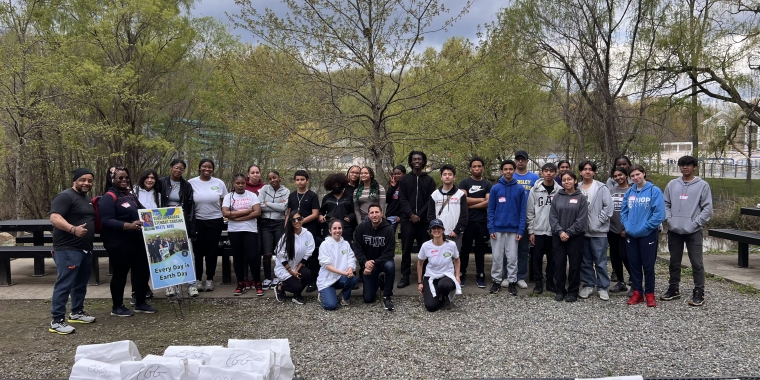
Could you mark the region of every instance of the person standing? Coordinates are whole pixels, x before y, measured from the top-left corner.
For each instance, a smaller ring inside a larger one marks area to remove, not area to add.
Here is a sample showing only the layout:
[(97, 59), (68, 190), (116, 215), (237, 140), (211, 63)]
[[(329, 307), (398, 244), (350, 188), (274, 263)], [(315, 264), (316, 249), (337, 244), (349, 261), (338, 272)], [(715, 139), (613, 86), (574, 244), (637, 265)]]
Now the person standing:
[(442, 186), (431, 194), (429, 200), (427, 220), (440, 219), (444, 225), (444, 234), (447, 239), (455, 243), (457, 247), (457, 252), (461, 248), (462, 242), (462, 236), (467, 224), (468, 216), (468, 211), (465, 192), (455, 187), (456, 173), (456, 169), (451, 164), (445, 164), (440, 168)]
[[(529, 158), (528, 154), (525, 150), (520, 150), (515, 153), (515, 159), (516, 167), (514, 177), (518, 185), (522, 186), (525, 192), (525, 199), (526, 203), (529, 194), (534, 185), (539, 179), (538, 175), (528, 171), (527, 166)], [(526, 290), (528, 286), (526, 280), (530, 258), (530, 242), (528, 238), (522, 239), (518, 242), (518, 256), (517, 279), (517, 286)], [(527, 231), (523, 230), (519, 232), (521, 236), (527, 236)], [(525, 220), (522, 225), (526, 225)]]
[[(187, 182), (193, 187), (193, 196), (198, 234), (194, 247), (195, 270), (196, 282), (188, 286), (188, 292), (191, 297), (197, 296), (199, 291), (209, 292), (214, 290), (214, 283), (213, 279), (216, 269), (218, 257), (218, 250), (221, 234), (224, 227), (221, 205), (221, 201), (228, 191), (224, 182), (213, 176), (215, 168), (214, 162), (210, 159), (202, 159), (199, 164), (199, 176), (191, 179)], [(205, 289), (202, 280), (204, 259), (205, 257), (206, 275)]]
[(475, 245), (474, 249), (476, 270), (476, 283), (479, 288), (485, 288), (484, 259), (488, 238), (487, 215), (488, 201), (492, 184), (488, 179), (483, 178), (484, 160), (479, 157), (472, 157), (469, 162), (469, 169), (471, 176), (461, 181), (458, 187), (466, 193), (468, 212), (467, 224), (462, 239), (462, 247), (460, 254), (461, 286), (465, 285), (470, 252), (473, 252), (473, 241)]
[(616, 293), (628, 291), (625, 281), (625, 276), (623, 272), (624, 266), (630, 279), (631, 273), (627, 252), (626, 233), (621, 221), (620, 214), (625, 194), (630, 187), (628, 183), (629, 179), (628, 172), (624, 167), (617, 167), (612, 170), (612, 176), (618, 185), (614, 187), (608, 187), (613, 205), (613, 215), (610, 220), (610, 229), (608, 233), (608, 242), (610, 249), (610, 260), (614, 272), (614, 276), (617, 281), (616, 285), (609, 289), (609, 293)]
[(587, 299), (597, 287), (600, 300), (609, 301), (608, 288), (610, 284), (607, 268), (607, 235), (609, 231), (610, 219), (614, 212), (609, 189), (601, 182), (594, 179), (597, 169), (596, 164), (590, 161), (584, 161), (579, 166), (582, 178), (580, 189), (582, 193), (587, 199), (589, 208), (588, 213), (589, 221), (585, 232), (583, 260), (581, 266), (581, 280), (585, 283), (579, 294), (580, 298)]
[(245, 179), (245, 190), (249, 191), (259, 196), (260, 191), (265, 184), (264, 183), (261, 178), (261, 171), (258, 165), (254, 164), (249, 167), (248, 175)]
[[(633, 305), (644, 302), (645, 298), (648, 307), (656, 307), (657, 305), (654, 294), (655, 280), (655, 263), (657, 254), (659, 225), (665, 220), (665, 206), (661, 190), (646, 180), (646, 172), (642, 165), (632, 165), (630, 177), (635, 184), (625, 194), (621, 210), (621, 220), (627, 236), (627, 252), (631, 268), (632, 284), (633, 292), (627, 303)], [(642, 289), (642, 268), (646, 285), (646, 289)]]
[(461, 288), (458, 280), (460, 276), (459, 269), (460, 262), (459, 253), (454, 243), (446, 238), (444, 223), (438, 219), (432, 219), (429, 224), (432, 239), (422, 244), (418, 255), (417, 266), (418, 290), (423, 296), (425, 308), (432, 313), (444, 306), (447, 301), (452, 302), (455, 294), (461, 294)]
[[(626, 171), (630, 171), (632, 165), (630, 160), (627, 156), (623, 155), (615, 158), (613, 162), (613, 168), (618, 167), (623, 167)], [(607, 187), (615, 187), (619, 186), (618, 182), (611, 176), (611, 177), (607, 179), (606, 184)], [(627, 182), (629, 186), (633, 184), (632, 180), (629, 178), (627, 178)]]
[[(348, 194), (345, 190), (348, 183), (347, 177), (341, 173), (332, 173), (326, 178), (323, 185), (327, 193), (323, 198), (321, 203), (319, 220), (322, 225), (326, 225), (329, 220), (333, 218), (342, 222), (342, 235), (345, 241), (352, 243), (356, 214), (354, 211), (354, 201), (352, 198), (352, 194)], [(327, 236), (332, 234), (328, 231)]]
[[(536, 283), (532, 293), (542, 294), (544, 289), (544, 277), (546, 281), (546, 290), (554, 293), (554, 259), (552, 237), (552, 231), (550, 221), (550, 214), (553, 198), (560, 189), (554, 179), (557, 170), (555, 165), (551, 163), (545, 163), (542, 168), (543, 181), (537, 182), (533, 187), (528, 197), (526, 216), (530, 242), (535, 246), (532, 258), (533, 271)], [(543, 259), (545, 255), (547, 262), (545, 276), (543, 274)]]
[(290, 190), (286, 187), (281, 185), (281, 176), (277, 171), (271, 170), (267, 176), (268, 184), (263, 186), (259, 193), (259, 198), (261, 210), (259, 237), (261, 242), (262, 262), (264, 277), (262, 284), (262, 289), (267, 291), (271, 287), (275, 287), (280, 280), (276, 277), (272, 277), (272, 257), (274, 256), (275, 248), (284, 232), (285, 214), (290, 193)]
[(567, 160), (559, 160), (556, 165), (557, 165), (558, 171), (557, 177), (555, 179), (556, 182), (561, 185), (561, 177), (564, 173), (571, 172), (571, 165), (569, 161)]
[(352, 289), (359, 279), (355, 276), (356, 260), (350, 244), (343, 237), (343, 221), (333, 218), (328, 223), (330, 234), (319, 248), (319, 256), (320, 269), (317, 282), (321, 304), (325, 310), (336, 310), (338, 303), (336, 289), (341, 289), (341, 297), (340, 304), (348, 307)]
[(399, 199), (399, 188), (401, 179), (406, 173), (406, 168), (402, 165), (398, 165), (393, 169), (386, 195), (386, 199), (387, 205), (384, 213), (394, 230), (394, 234), (401, 220), (400, 216), (401, 210)]
[(386, 202), (385, 188), (376, 181), (373, 169), (368, 166), (361, 167), (360, 178), (358, 186), (352, 195), (354, 202), (354, 209), (356, 216), (356, 224), (364, 222), (367, 216), (367, 211), (370, 204), (379, 204), (383, 210), (385, 210)]
[(233, 293), (234, 296), (240, 296), (246, 291), (245, 279), (249, 266), (253, 275), (253, 287), (257, 296), (264, 296), (260, 277), (261, 255), (259, 251), (257, 218), (261, 213), (259, 200), (256, 194), (246, 189), (246, 177), (242, 174), (236, 174), (234, 178), (233, 185), (234, 191), (225, 196), (222, 203), (222, 215), (228, 218), (228, 237), (232, 248), (234, 269), (237, 280), (237, 286)]
[(705, 275), (703, 260), (703, 225), (709, 221), (713, 213), (713, 206), (711, 189), (708, 183), (695, 174), (698, 162), (694, 156), (684, 156), (679, 158), (677, 163), (683, 176), (669, 181), (663, 193), (666, 217), (668, 224), (668, 247), (670, 252), (669, 277), (669, 289), (659, 298), (664, 301), (674, 300), (680, 298), (681, 263), (685, 244), (687, 249), (693, 273), (694, 289), (689, 305), (694, 306), (703, 306), (704, 300)]
[[(323, 240), (321, 236), (321, 226), (319, 222), (319, 210), (320, 208), (318, 196), (315, 192), (309, 189), (309, 173), (305, 170), (297, 170), (294, 175), (294, 179), (297, 189), (289, 194), (286, 216), (296, 211), (303, 219), (301, 226), (309, 231), (315, 244), (314, 249), (318, 251), (320, 245)], [(307, 263), (310, 273), (318, 273), (319, 269), (318, 255), (310, 255)], [(311, 280), (306, 289), (307, 293), (313, 292), (317, 290), (316, 283), (316, 274)]]
[(390, 311), (394, 310), (394, 305), (391, 299), (393, 292), (393, 283), (395, 279), (395, 265), (394, 258), (396, 243), (395, 232), (389, 222), (384, 219), (382, 209), (378, 204), (369, 205), (368, 218), (369, 222), (360, 224), (355, 231), (354, 244), (354, 252), (360, 268), (364, 268), (362, 274), (364, 278), (363, 297), (365, 303), (375, 303), (378, 289), (383, 288), (383, 298), (382, 302), (384, 309)]
[(403, 288), (410, 284), (412, 246), (415, 241), (419, 248), (428, 238), (427, 226), (428, 222), (427, 217), (428, 199), (436, 188), (435, 182), (424, 170), (427, 164), (427, 157), (425, 153), (420, 151), (410, 151), (408, 158), (408, 164), (413, 170), (401, 178), (399, 190), (399, 198), (401, 206), (401, 229), (402, 243), (401, 278), (396, 287)]
[(588, 222), (588, 209), (587, 200), (578, 189), (577, 176), (572, 172), (567, 172), (561, 175), (562, 188), (553, 199), (550, 214), (550, 223), (552, 230), (553, 240), (555, 272), (554, 276), (555, 282), (555, 301), (573, 302), (577, 301), (578, 292), (580, 284), (580, 271), (584, 238)]
[(518, 242), (523, 238), (521, 234), (525, 229), (527, 198), (528, 196), (514, 178), (514, 174), (516, 166), (515, 161), (507, 160), (501, 163), (502, 176), (496, 184), (491, 189), (487, 211), (488, 229), (491, 238), (493, 258), (491, 273), (493, 284), (490, 290), (491, 294), (499, 292), (502, 280), (506, 277), (510, 293), (515, 297), (517, 293)]
[(86, 194), (92, 189), (94, 177), (88, 168), (78, 168), (73, 172), (72, 187), (61, 192), (54, 198), (51, 205), (50, 220), (53, 226), (53, 257), (57, 271), (57, 277), (53, 290), (51, 314), (52, 318), (48, 328), (49, 332), (64, 335), (74, 333), (75, 329), (66, 322), (66, 304), (71, 298), (71, 312), (68, 318), (68, 323), (92, 323), (97, 320), (83, 309), (88, 283), (91, 273), (95, 212), (90, 199)]

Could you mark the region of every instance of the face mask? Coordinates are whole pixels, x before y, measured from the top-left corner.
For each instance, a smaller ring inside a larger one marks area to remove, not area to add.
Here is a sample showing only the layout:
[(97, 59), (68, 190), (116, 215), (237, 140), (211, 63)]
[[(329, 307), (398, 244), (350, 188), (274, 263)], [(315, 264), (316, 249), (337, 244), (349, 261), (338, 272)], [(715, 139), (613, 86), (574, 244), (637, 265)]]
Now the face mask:
[(344, 191), (344, 187), (340, 187), (338, 188), (334, 188), (332, 191), (333, 194), (338, 194)]

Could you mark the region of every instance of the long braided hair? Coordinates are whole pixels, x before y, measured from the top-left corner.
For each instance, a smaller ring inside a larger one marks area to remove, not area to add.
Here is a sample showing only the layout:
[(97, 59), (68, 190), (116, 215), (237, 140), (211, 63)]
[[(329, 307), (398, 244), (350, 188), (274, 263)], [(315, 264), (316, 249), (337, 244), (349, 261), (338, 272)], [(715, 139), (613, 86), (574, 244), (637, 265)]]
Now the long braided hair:
[[(360, 169), (367, 169), (370, 175), (370, 190), (368, 198), (372, 198), (379, 199), (379, 184), (375, 178), (374, 170), (368, 166), (365, 166)], [(362, 194), (364, 187), (364, 183), (360, 178), (359, 184), (356, 190), (355, 201), (358, 204)]]

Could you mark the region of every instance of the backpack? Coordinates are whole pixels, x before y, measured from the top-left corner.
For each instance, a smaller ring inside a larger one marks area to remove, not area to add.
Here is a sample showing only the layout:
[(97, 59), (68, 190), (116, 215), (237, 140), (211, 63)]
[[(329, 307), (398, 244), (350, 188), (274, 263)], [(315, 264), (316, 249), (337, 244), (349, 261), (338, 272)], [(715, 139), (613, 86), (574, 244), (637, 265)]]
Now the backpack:
[[(98, 205), (99, 201), (102, 196), (98, 196), (91, 199), (91, 202), (95, 212), (95, 217), (94, 221), (95, 227), (95, 234), (101, 234), (102, 226), (99, 214), (99, 210)], [(116, 200), (116, 194), (110, 191), (105, 194), (109, 194), (112, 197), (115, 202)]]

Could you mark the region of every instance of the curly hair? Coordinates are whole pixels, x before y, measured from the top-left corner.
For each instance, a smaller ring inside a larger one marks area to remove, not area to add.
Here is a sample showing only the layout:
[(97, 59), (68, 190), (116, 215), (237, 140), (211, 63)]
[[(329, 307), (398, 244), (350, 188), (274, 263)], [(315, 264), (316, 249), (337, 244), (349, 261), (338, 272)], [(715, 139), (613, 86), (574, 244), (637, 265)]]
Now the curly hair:
[(329, 192), (335, 188), (340, 187), (344, 188), (348, 186), (348, 177), (341, 173), (335, 173), (328, 175), (324, 182), (324, 189)]

